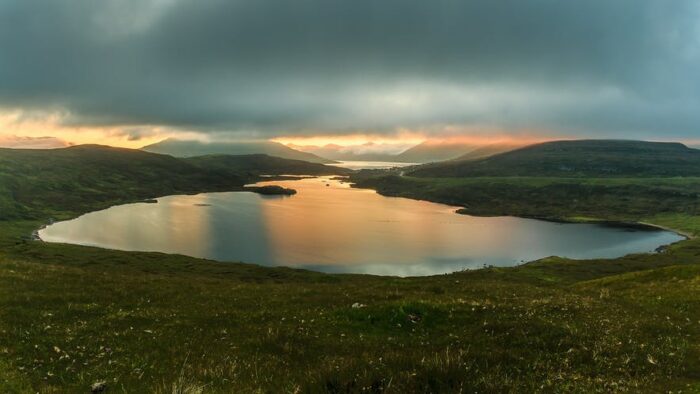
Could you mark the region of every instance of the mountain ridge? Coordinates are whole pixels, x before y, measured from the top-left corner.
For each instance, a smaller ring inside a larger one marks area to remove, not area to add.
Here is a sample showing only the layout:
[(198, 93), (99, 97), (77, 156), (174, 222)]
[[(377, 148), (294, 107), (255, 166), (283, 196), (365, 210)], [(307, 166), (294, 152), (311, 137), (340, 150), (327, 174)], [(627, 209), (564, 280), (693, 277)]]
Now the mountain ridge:
[(399, 154), (395, 157), (394, 161), (412, 163), (426, 163), (450, 160), (455, 159), (472, 151), (480, 146), (461, 142), (432, 141), (428, 140), (410, 148)]
[(314, 163), (327, 164), (335, 162), (311, 153), (296, 150), (279, 143), (270, 141), (234, 142), (223, 142), (209, 143), (192, 140), (181, 140), (173, 138), (169, 138), (162, 141), (142, 147), (141, 150), (154, 153), (165, 154), (177, 157), (190, 157), (210, 155), (234, 155), (265, 154), (286, 159), (301, 160)]
[(591, 176), (595, 177), (628, 176), (700, 176), (700, 151), (676, 142), (657, 142), (626, 140), (591, 140), (564, 140), (539, 143), (480, 159), (467, 161), (453, 161), (415, 168), (409, 175), (421, 177), (463, 177), (486, 176), (551, 176), (572, 177)]

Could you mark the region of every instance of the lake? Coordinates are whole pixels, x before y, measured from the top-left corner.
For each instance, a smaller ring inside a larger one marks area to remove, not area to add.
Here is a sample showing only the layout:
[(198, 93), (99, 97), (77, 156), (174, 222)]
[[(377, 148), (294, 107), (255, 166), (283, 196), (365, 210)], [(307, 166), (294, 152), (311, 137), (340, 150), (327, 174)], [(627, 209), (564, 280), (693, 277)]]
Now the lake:
[(419, 164), (417, 163), (394, 162), (374, 161), (338, 161), (335, 163), (327, 164), (329, 165), (341, 167), (355, 170), (362, 169), (385, 169), (411, 166)]
[(511, 266), (553, 255), (579, 259), (619, 257), (630, 253), (652, 252), (660, 246), (679, 241), (682, 237), (672, 232), (637, 230), (592, 224), (566, 224), (511, 217), (477, 217), (455, 214), (455, 207), (403, 198), (384, 197), (371, 190), (350, 188), (348, 184), (325, 177), (295, 180), (260, 182), (297, 189), (295, 196), (263, 196), (249, 192), (210, 193), (161, 197), (157, 203), (127, 204), (88, 214), (72, 220), (55, 223), (38, 232), (42, 240), (125, 250), (166, 252), (224, 261), (240, 261), (262, 265), (296, 267), (332, 273), (360, 273), (403, 276), (433, 275), (486, 266)]

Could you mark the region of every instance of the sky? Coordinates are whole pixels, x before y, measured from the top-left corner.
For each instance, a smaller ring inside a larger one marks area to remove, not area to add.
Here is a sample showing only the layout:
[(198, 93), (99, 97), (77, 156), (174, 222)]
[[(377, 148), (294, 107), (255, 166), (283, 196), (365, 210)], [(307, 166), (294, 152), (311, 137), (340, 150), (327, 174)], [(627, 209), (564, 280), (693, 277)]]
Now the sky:
[(197, 0), (0, 0), (0, 142), (43, 144), (52, 138), (58, 144), (95, 142), (136, 148), (170, 136), (207, 140), (266, 139), (327, 142), (363, 139), (384, 141), (433, 138), (611, 138), (700, 141), (700, 2), (693, 0), (595, 0), (579, 1), (541, 0)]

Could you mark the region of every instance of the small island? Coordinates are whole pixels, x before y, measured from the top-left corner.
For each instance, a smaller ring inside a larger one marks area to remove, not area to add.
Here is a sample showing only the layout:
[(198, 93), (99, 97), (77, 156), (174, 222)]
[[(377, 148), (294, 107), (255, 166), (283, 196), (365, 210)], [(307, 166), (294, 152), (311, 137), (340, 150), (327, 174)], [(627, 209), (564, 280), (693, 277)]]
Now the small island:
[(263, 186), (252, 186), (244, 188), (249, 191), (257, 193), (263, 195), (283, 195), (290, 196), (296, 194), (297, 192), (296, 190), (289, 188), (285, 188), (281, 186), (275, 185), (267, 185)]

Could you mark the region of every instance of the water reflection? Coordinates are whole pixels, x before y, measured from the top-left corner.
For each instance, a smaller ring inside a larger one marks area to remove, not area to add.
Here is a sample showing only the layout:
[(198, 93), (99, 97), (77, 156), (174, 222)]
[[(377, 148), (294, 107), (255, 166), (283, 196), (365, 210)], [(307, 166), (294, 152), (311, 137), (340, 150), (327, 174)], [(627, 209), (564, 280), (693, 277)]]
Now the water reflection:
[(337, 166), (345, 168), (357, 170), (362, 169), (386, 169), (411, 166), (419, 164), (417, 163), (393, 162), (371, 161), (337, 161), (339, 162), (328, 164), (330, 165)]
[(481, 267), (485, 265), (508, 266), (552, 255), (580, 258), (618, 257), (632, 252), (651, 252), (659, 246), (680, 240), (681, 236), (665, 231), (637, 231), (586, 224), (563, 224), (509, 217), (481, 218), (454, 214), (454, 207), (407, 199), (383, 197), (370, 190), (355, 189), (329, 178), (312, 178), (303, 180), (263, 182), (296, 189), (298, 193), (293, 197), (263, 196), (246, 192), (201, 194), (194, 196), (172, 196), (160, 198), (157, 204), (130, 204), (88, 214), (74, 220), (53, 224), (39, 233), (45, 241), (74, 243), (128, 250), (160, 251), (228, 261), (242, 261), (268, 265), (281, 265), (307, 268), (327, 272), (346, 272), (409, 276), (437, 274)]

